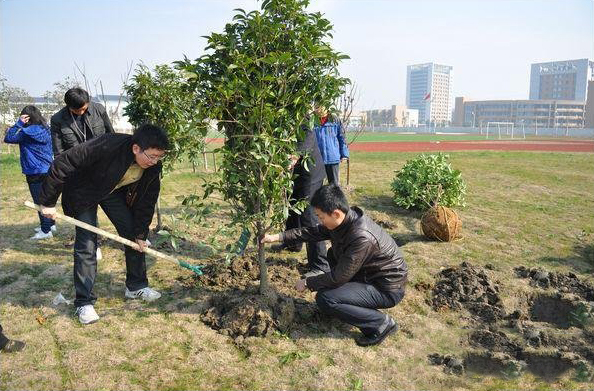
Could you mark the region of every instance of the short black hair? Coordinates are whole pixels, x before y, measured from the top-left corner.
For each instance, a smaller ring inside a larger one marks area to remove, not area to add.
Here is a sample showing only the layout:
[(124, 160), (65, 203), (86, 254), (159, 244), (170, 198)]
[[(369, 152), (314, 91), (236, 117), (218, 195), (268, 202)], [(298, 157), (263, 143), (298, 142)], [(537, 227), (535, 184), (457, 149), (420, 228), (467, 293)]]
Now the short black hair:
[(340, 210), (346, 214), (350, 208), (345, 195), (339, 186), (335, 184), (329, 184), (321, 187), (315, 192), (310, 202), (311, 205), (327, 214), (331, 214), (336, 209)]
[(85, 105), (85, 104), (89, 103), (90, 99), (89, 95), (87, 91), (78, 87), (69, 89), (64, 96), (64, 100), (68, 108), (75, 110), (79, 109)]
[(150, 124), (143, 124), (135, 130), (132, 139), (133, 143), (137, 144), (142, 150), (153, 148), (160, 150), (167, 151), (170, 147), (169, 140), (167, 135), (164, 129), (158, 126)]

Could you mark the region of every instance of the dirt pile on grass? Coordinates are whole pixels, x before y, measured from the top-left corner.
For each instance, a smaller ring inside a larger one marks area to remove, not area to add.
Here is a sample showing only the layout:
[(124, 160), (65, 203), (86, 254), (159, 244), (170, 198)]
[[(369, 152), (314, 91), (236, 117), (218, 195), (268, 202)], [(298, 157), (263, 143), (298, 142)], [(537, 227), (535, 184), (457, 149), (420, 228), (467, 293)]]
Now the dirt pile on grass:
[(503, 318), (505, 314), (499, 294), (499, 286), (493, 283), (483, 268), (477, 267), (463, 261), (459, 266), (446, 269), (440, 272), (437, 276), (438, 281), (432, 291), (432, 298), (430, 303), (434, 309), (438, 311), (447, 308), (454, 310), (460, 310), (464, 308), (484, 322), (492, 323)]
[(572, 273), (549, 272), (541, 268), (531, 268), (531, 269), (521, 266), (514, 269), (517, 276), (521, 278), (529, 278), (531, 286), (537, 286), (545, 289), (552, 288), (565, 293), (573, 293), (578, 295), (587, 301), (594, 301), (594, 286), (580, 279), (576, 274)]
[(271, 335), (275, 331), (286, 331), (292, 323), (295, 317), (295, 305), (293, 299), (270, 291), (265, 295), (261, 295), (256, 291), (232, 291), (225, 294), (213, 296), (210, 302), (211, 306), (200, 316), (203, 322), (222, 333), (233, 338), (253, 336), (262, 337)]
[(437, 310), (445, 307), (455, 310), (465, 309), (476, 314), (472, 307), (489, 306), (497, 309), (494, 313), (502, 315), (488, 318), (479, 315), (480, 324), (469, 333), (467, 341), (470, 349), (460, 358), (451, 355), (434, 353), (428, 356), (430, 364), (443, 365), (445, 373), (458, 374), (469, 372), (513, 378), (528, 372), (547, 381), (553, 381), (573, 371), (575, 379), (591, 380), (594, 374), (594, 306), (590, 299), (592, 287), (572, 273), (562, 274), (539, 269), (515, 268), (515, 274), (521, 278), (530, 278), (534, 291), (523, 300), (519, 300), (516, 308), (512, 308), (510, 314), (505, 316), (499, 298), (499, 287), (490, 282), (484, 270), (464, 263), (457, 267), (444, 270), (437, 275), (438, 282), (433, 290), (432, 305)]

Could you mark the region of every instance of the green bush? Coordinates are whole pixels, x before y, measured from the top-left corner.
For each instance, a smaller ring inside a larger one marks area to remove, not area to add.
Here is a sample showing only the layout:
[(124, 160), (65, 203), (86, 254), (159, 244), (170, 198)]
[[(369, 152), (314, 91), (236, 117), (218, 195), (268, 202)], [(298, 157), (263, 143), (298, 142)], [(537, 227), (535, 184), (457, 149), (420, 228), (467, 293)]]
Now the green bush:
[(392, 189), (394, 193), (394, 200), (397, 205), (409, 209), (426, 209), (438, 203), (447, 207), (464, 206), (464, 198), (466, 187), (459, 170), (453, 170), (448, 160), (448, 156), (440, 153), (436, 155), (421, 155), (407, 162), (397, 174), (392, 184)]

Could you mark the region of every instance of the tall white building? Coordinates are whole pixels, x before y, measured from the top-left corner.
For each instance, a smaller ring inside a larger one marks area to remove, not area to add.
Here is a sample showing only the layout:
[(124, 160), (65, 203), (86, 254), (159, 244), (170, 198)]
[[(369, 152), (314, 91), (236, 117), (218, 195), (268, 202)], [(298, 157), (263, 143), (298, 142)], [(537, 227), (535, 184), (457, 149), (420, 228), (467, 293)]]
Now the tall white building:
[(579, 59), (577, 60), (570, 60), (541, 63), (536, 63), (531, 65), (530, 85), (530, 94), (529, 96), (531, 100), (543, 99), (554, 100), (565, 100), (586, 101), (588, 80), (592, 80), (594, 73), (594, 62), (588, 59)]
[(452, 103), (451, 105), (452, 71), (453, 67), (445, 65), (431, 63), (411, 65), (407, 67), (407, 85), (406, 102), (409, 109), (414, 109), (418, 110), (418, 119), (419, 123), (448, 124), (451, 119)]

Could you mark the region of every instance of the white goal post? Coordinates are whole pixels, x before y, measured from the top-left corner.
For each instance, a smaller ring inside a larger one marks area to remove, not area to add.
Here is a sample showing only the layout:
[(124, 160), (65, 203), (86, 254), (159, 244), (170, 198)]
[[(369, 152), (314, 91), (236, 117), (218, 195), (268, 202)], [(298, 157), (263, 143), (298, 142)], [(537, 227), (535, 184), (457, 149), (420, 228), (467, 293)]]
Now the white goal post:
[(525, 139), (525, 133), (524, 126), (522, 126), (521, 130), (516, 130), (513, 122), (487, 122), (486, 131), (486, 139), (489, 139), (490, 132), (492, 132), (492, 138), (496, 133), (498, 139), (509, 139), (520, 138)]

